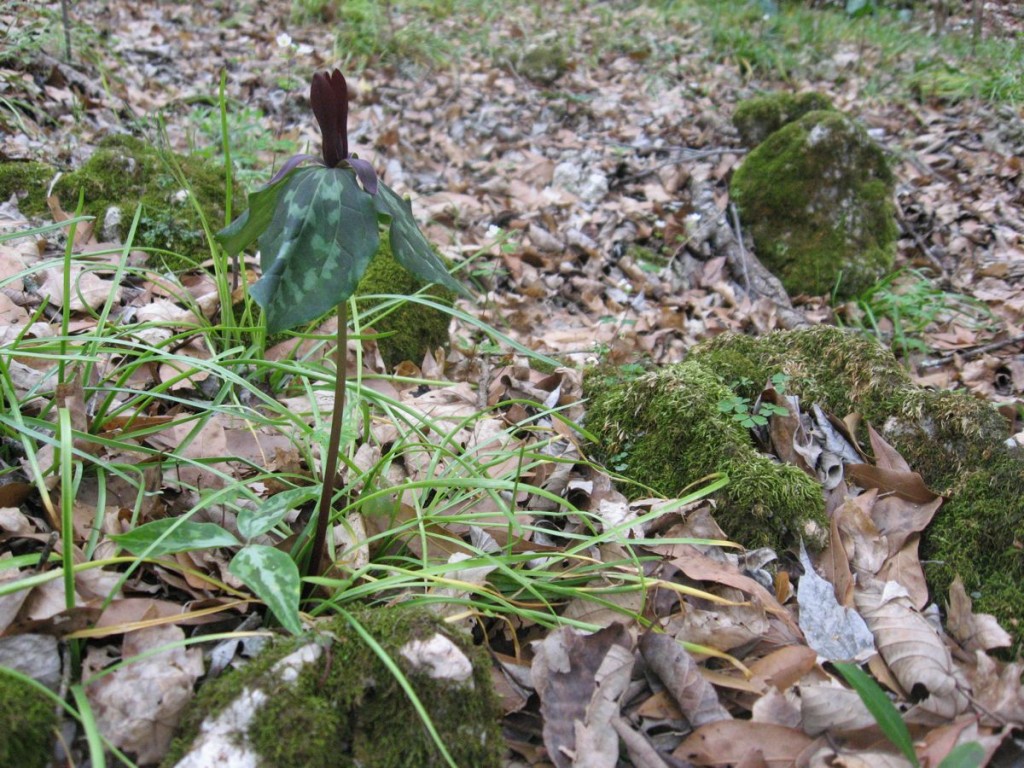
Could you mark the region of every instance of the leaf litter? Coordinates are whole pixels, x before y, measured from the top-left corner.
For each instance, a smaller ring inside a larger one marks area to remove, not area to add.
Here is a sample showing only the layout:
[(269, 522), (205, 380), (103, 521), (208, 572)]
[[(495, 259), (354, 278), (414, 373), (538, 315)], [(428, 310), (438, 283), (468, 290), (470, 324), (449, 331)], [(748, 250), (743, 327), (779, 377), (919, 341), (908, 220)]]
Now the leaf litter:
[[(602, 358), (617, 364), (676, 362), (699, 340), (731, 329), (756, 333), (832, 317), (826, 304), (815, 297), (788, 298), (745, 252), (730, 219), (725, 182), (743, 154), (727, 121), (733, 104), (768, 84), (741, 80), (732, 64), (704, 56), (699, 26), (662, 30), (652, 9), (624, 4), (610, 17), (596, 3), (547, 20), (573, 30), (579, 43), (561, 77), (540, 85), (501, 60), (502, 41), (542, 39), (541, 20), (500, 19), (474, 31), (483, 38), (425, 77), (415, 66), (370, 65), (354, 78), (352, 143), (411, 204), (432, 243), (481, 283), (483, 300), (459, 305), (521, 345), (563, 364), (543, 374), (524, 357), (492, 350), (473, 324), (456, 319), (451, 352), (405, 363), (393, 381), (371, 340), (349, 342), (349, 367), (390, 408), (385, 419), (354, 412), (352, 463), (341, 470), (350, 495), (365, 491), (360, 477), (388, 453), (387, 487), (404, 488), (381, 515), (353, 512), (337, 523), (338, 572), (356, 574), (376, 556), (374, 537), (403, 526), (399, 541), (426, 562), (473, 562), (430, 593), (446, 600), (491, 588), (476, 553), (506, 549), (547, 562), (554, 558), (602, 601), (568, 600), (556, 613), (597, 633), (516, 617), (474, 620), (495, 654), (494, 678), (505, 703), (508, 765), (907, 765), (859, 699), (830, 668), (828, 660), (863, 661), (905, 714), (923, 764), (935, 765), (958, 744), (979, 742), (988, 758), (1024, 726), (1022, 666), (998, 655), (1012, 640), (991, 616), (975, 614), (959, 581), (946, 598), (944, 623), (930, 600), (917, 554), (918, 537), (943, 501), (874, 433), (871, 464), (834, 431), (823, 445), (807, 436), (828, 417), (787, 402), (789, 415), (770, 419), (770, 445), (780, 458), (809, 468), (808, 451), (830, 451), (839, 470), (826, 477), (832, 523), (827, 550), (813, 557), (726, 548), (710, 501), (626, 500), (606, 470), (589, 463), (573, 429), (543, 413), (559, 407), (576, 423), (586, 418), (577, 365)], [(22, 555), (62, 548), (49, 534), (61, 524), (47, 494), (43, 514), (25, 514), (31, 485), (5, 485), (0, 520), (4, 586), (35, 578), (36, 585), (0, 594), (3, 664), (54, 683), (55, 638), (88, 640), (83, 665), (86, 693), (105, 738), (144, 765), (160, 761), (181, 711), (204, 672), (202, 651), (181, 641), (196, 633), (251, 628), (255, 602), (229, 570), (229, 546), (150, 557), (129, 573), (111, 562), (116, 540), (142, 522), (188, 515), (240, 536), (238, 518), (280, 492), (274, 473), (309, 479), (320, 456), (297, 427), (318, 431), (333, 402), (323, 391), (288, 391), (292, 424), (256, 423), (224, 409), (197, 420), (188, 400), (203, 395), (211, 352), (196, 329), (220, 309), (216, 288), (200, 274), (112, 280), (124, 249), (82, 225), (71, 248), (78, 259), (70, 276), (61, 267), (62, 239), (53, 232), (0, 243), (4, 345), (56, 336), (61, 304), (70, 302), (75, 332), (93, 329), (103, 306), (116, 306), (127, 331), (150, 345), (176, 343), (173, 360), (135, 367), (106, 407), (104, 434), (132, 451), (114, 457), (103, 440), (78, 447), (98, 463), (143, 477), (144, 495), (109, 478), (101, 498), (84, 484), (74, 509), (75, 561), (84, 564), (69, 599), (57, 570), (16, 564)], [(274, 1), (249, 10), (83, 2), (73, 12), (109, 35), (86, 61), (62, 62), (42, 51), (0, 71), (6, 95), (27, 105), (17, 117), (24, 129), (0, 136), (4, 158), (47, 157), (77, 168), (101, 135), (160, 110), (171, 146), (188, 150), (190, 104), (213, 93), (227, 61), (230, 97), (257, 109), (258, 129), (301, 148), (317, 141), (286, 81), (334, 65), (332, 37), (321, 27), (289, 21), (290, 5)], [(1022, 312), (1021, 115), (978, 103), (880, 102), (865, 97), (859, 74), (847, 67), (845, 87), (810, 81), (863, 121), (898, 159), (901, 264), (933, 268), (952, 289), (984, 302), (993, 320), (975, 326), (952, 314), (921, 330), (928, 347), (948, 354), (911, 360), (919, 382), (945, 387), (959, 384), (989, 399), (1013, 404), (1024, 386), (1018, 356)], [(407, 488), (469, 460), (496, 481), (515, 476), (523, 487), (456, 498), (426, 538), (416, 528), (423, 500)], [(56, 371), (45, 357), (18, 356), (8, 362), (21, 408), (43, 413)], [(98, 404), (84, 400), (81, 383), (62, 398), (81, 434), (91, 434)], [(325, 345), (304, 339), (267, 350), (269, 359), (324, 359)], [(49, 438), (24, 466), (25, 478), (53, 477), (59, 453)], [(126, 350), (99, 353), (92, 376), (115, 376)], [(29, 230), (16, 205), (2, 200), (3, 232)], [(592, 524), (611, 536), (582, 553), (571, 542)], [(251, 477), (246, 496), (226, 505), (208, 497)], [(633, 51), (607, 43), (608, 25), (637, 44)], [(147, 402), (136, 394), (164, 386), (175, 397)], [(262, 545), (284, 546), (283, 528), (262, 532)], [(238, 395), (255, 403), (271, 394), (250, 383)], [(2, 12), (5, 27), (17, 30), (30, 19)], [(626, 577), (642, 577), (640, 590), (616, 591)], [(306, 514), (300, 504), (281, 519), (290, 526)], [(670, 39), (675, 58), (650, 59)], [(52, 201), (56, 221), (76, 201)], [(568, 499), (581, 515), (565, 515), (558, 499)], [(664, 264), (645, 257), (668, 247)], [(473, 24), (453, 17), (442, 28)], [(262, 162), (284, 161), (261, 149)]]

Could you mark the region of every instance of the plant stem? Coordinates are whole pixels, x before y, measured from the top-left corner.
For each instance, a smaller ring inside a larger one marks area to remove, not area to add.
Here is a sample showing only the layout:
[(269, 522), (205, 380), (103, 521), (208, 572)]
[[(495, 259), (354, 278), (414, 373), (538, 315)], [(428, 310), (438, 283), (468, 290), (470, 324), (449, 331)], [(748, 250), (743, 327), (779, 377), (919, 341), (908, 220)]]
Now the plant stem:
[[(314, 576), (320, 575), (320, 567), (326, 545), (326, 534), (331, 512), (334, 485), (337, 469), (345, 403), (345, 386), (347, 374), (347, 306), (343, 300), (338, 306), (338, 330), (337, 335), (335, 396), (327, 458), (322, 467), (322, 490), (318, 508), (316, 530), (306, 574)], [(313, 586), (306, 582), (304, 598), (308, 598)]]

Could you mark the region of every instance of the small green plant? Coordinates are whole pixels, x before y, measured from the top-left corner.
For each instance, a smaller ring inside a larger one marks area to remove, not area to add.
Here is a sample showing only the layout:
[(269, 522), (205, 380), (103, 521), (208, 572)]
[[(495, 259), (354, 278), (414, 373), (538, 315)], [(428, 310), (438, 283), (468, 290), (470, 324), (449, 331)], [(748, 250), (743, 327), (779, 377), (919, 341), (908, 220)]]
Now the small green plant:
[[(855, 664), (839, 662), (832, 662), (835, 668), (855, 691), (875, 720), (886, 737), (906, 758), (916, 768), (920, 766), (910, 733), (896, 708), (878, 684)], [(978, 742), (968, 742), (957, 746), (940, 762), (938, 768), (976, 768), (983, 762), (985, 751)]]
[[(766, 402), (759, 402), (752, 404), (750, 398), (737, 395), (719, 401), (718, 406), (720, 412), (729, 414), (745, 428), (750, 429), (767, 425), (769, 416), (784, 416), (789, 413), (785, 407)], [(781, 373), (776, 373), (771, 378), (771, 383), (773, 387), (779, 394), (783, 394), (789, 379), (788, 375)], [(753, 383), (748, 379), (744, 379), (733, 384), (734, 387), (748, 387)]]
[(921, 338), (922, 334), (937, 323), (954, 321), (973, 329), (983, 329), (991, 317), (991, 312), (983, 303), (963, 294), (944, 291), (919, 270), (905, 269), (892, 273), (865, 291), (852, 302), (852, 308), (841, 319), (848, 324), (870, 333), (904, 357), (914, 353), (927, 353), (931, 349)]
[[(335, 355), (335, 397), (314, 538), (306, 569), (308, 575), (318, 576), (325, 549), (343, 426), (347, 355), (347, 303), (381, 244), (381, 227), (388, 227), (391, 248), (396, 261), (425, 282), (437, 282), (466, 295), (467, 291), (450, 275), (416, 225), (409, 202), (378, 180), (371, 163), (349, 153), (347, 132), (348, 90), (344, 75), (338, 69), (329, 75), (317, 73), (312, 80), (311, 104), (323, 137), (322, 164), (307, 165), (316, 158), (306, 155), (293, 156), (267, 186), (251, 195), (249, 209), (215, 237), (233, 257), (254, 240), (259, 240), (263, 275), (250, 291), (263, 310), (269, 335), (308, 323), (337, 307), (339, 329)], [(315, 492), (302, 488), (279, 494), (258, 510), (238, 515), (238, 528), (246, 540), (228, 568), (263, 600), (285, 628), (299, 634), (300, 570), (286, 552), (251, 541), (278, 525), (288, 511), (310, 500)], [(219, 525), (169, 518), (145, 524), (115, 539), (133, 554), (155, 554), (240, 544), (234, 536)]]

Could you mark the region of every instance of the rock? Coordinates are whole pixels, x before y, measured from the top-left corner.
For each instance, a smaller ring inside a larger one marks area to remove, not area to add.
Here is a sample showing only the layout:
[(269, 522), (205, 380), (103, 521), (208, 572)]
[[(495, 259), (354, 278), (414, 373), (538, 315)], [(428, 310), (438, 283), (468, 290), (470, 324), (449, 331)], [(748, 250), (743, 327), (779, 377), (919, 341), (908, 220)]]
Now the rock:
[[(252, 768), (390, 768), (448, 766), (395, 675), (344, 617), (321, 622), (307, 637), (276, 640), (248, 666), (210, 681), (202, 688), (163, 766), (182, 768), (216, 765), (237, 765)], [(399, 668), (428, 714), (456, 765), (497, 768), (504, 745), (500, 733), (500, 708), (492, 687), (489, 657), (467, 637), (427, 610), (399, 606), (355, 611), (352, 616)]]
[(834, 109), (827, 96), (812, 92), (803, 93), (795, 95), (787, 92), (780, 92), (757, 97), (740, 102), (734, 111), (732, 121), (744, 145), (751, 148), (755, 147), (780, 128), (812, 111), (830, 111)]
[(897, 234), (893, 199), (894, 179), (882, 152), (861, 127), (839, 112), (813, 111), (777, 130), (751, 152), (731, 179), (730, 194), (740, 209), (743, 224), (751, 230), (757, 255), (766, 268), (778, 276), (789, 294), (836, 294), (840, 299), (855, 295), (876, 282), (892, 268)]
[(524, 77), (543, 85), (551, 85), (567, 71), (568, 65), (565, 51), (560, 42), (556, 40), (545, 40), (529, 48), (522, 56), (518, 64), (518, 70)]

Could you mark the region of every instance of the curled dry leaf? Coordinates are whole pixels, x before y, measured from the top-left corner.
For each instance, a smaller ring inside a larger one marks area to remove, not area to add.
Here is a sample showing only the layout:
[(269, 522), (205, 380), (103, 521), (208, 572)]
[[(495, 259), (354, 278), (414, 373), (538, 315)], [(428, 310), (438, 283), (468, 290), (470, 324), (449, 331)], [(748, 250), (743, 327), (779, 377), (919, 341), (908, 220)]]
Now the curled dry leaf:
[(731, 715), (720, 703), (714, 687), (703, 678), (695, 661), (681, 645), (669, 636), (660, 633), (646, 632), (640, 640), (640, 650), (644, 659), (672, 695), (681, 712), (694, 727), (725, 719), (731, 719)]
[(986, 651), (994, 648), (1007, 647), (1013, 643), (1010, 635), (1001, 627), (993, 616), (986, 614), (975, 614), (972, 609), (972, 603), (958, 574), (951, 585), (947, 615), (946, 627), (955, 640), (967, 651)]
[(967, 710), (970, 686), (954, 666), (948, 649), (939, 634), (923, 615), (914, 608), (905, 590), (894, 582), (873, 582), (855, 591), (855, 600), (857, 607), (873, 634), (879, 652), (903, 689), (913, 697), (921, 711), (948, 720)]

